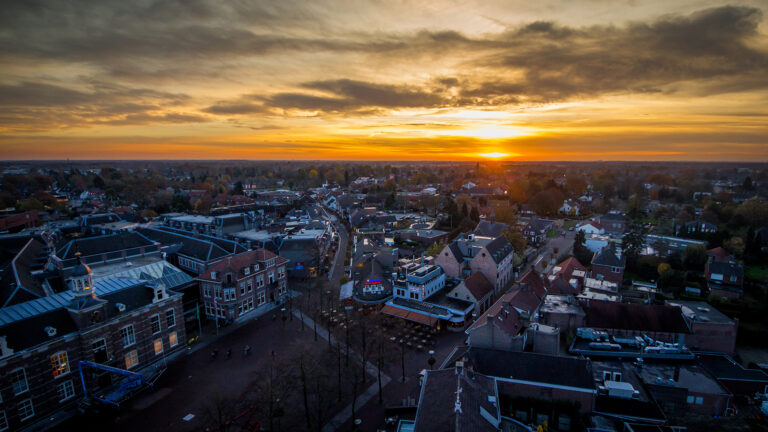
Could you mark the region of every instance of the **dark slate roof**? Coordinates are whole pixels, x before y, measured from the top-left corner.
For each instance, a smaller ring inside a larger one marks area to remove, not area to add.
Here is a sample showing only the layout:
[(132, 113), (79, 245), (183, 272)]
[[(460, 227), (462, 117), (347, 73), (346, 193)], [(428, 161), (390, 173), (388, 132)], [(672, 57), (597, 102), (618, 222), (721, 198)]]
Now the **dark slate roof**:
[(499, 237), (503, 235), (504, 231), (507, 227), (507, 224), (499, 222), (493, 222), (482, 220), (478, 224), (474, 231), (474, 234), (482, 236), (491, 237)]
[(523, 352), (514, 352), (473, 347), (468, 350), (467, 355), (469, 361), (475, 370), (485, 375), (501, 378), (508, 378), (545, 384), (559, 385), (594, 390), (594, 385), (591, 365), (588, 360), (571, 357), (555, 356)]
[(219, 259), (233, 253), (233, 252), (225, 249), (213, 242), (207, 239), (199, 238), (189, 235), (181, 234), (177, 232), (148, 228), (140, 228), (138, 231), (143, 235), (150, 239), (161, 243), (165, 245), (182, 244), (179, 254), (196, 259), (203, 262)]
[(625, 221), (626, 219), (624, 215), (613, 213), (606, 213), (600, 217), (601, 222), (603, 221), (601, 220), (616, 221)]
[(683, 317), (682, 311), (679, 306), (661, 305), (629, 304), (598, 300), (584, 300), (579, 302), (586, 313), (585, 327), (598, 328), (655, 332), (682, 333), (691, 333)]
[[(743, 278), (744, 272), (743, 266), (739, 264), (731, 262), (723, 261), (712, 261), (707, 263), (709, 273), (718, 273), (728, 277), (735, 276), (739, 278)], [(729, 282), (729, 280), (724, 280), (725, 283)]]
[(717, 354), (709, 355), (697, 355), (697, 359), (702, 366), (709, 372), (718, 379), (729, 380), (743, 380), (747, 381), (768, 383), (768, 374), (759, 369), (747, 369), (742, 366), (729, 357)]
[[(45, 342), (77, 331), (77, 327), (75, 323), (71, 318), (69, 313), (65, 308), (60, 308), (44, 313), (0, 327), (0, 336), (6, 336), (7, 346), (15, 351), (20, 351), (40, 344)], [(55, 328), (57, 332), (53, 338), (48, 336), (45, 328), (49, 326)]]
[[(493, 417), (497, 417), (497, 408), (488, 400), (490, 395), (496, 398), (496, 387), (493, 379), (478, 373), (466, 370), (457, 374), (454, 368), (432, 371), (427, 371), (420, 396), (419, 404), (414, 425), (414, 432), (439, 432), (457, 431), (489, 432), (499, 430), (481, 415), (481, 407)], [(460, 403), (460, 410), (457, 409), (457, 396)]]
[(591, 263), (594, 265), (599, 265), (625, 268), (626, 256), (623, 255), (619, 257), (614, 243), (608, 243), (610, 244), (594, 254)]
[(86, 226), (90, 226), (115, 222), (123, 220), (116, 214), (112, 213), (104, 213), (102, 214), (86, 215), (81, 217), (81, 225)]
[(9, 261), (3, 264), (0, 282), (0, 307), (3, 307), (35, 299), (45, 295), (42, 280), (32, 275), (31, 271), (45, 263), (42, 257), (46, 256), (44, 252), (45, 244), (36, 238), (28, 238), (15, 256)]
[(218, 237), (195, 233), (167, 226), (162, 226), (157, 229), (178, 234), (184, 236), (193, 236), (199, 239), (210, 242), (216, 245), (229, 253), (239, 253), (246, 252), (247, 248), (234, 241), (225, 239)]
[(448, 246), (450, 250), (454, 256), (456, 260), (456, 261), (460, 263), (464, 261), (464, 256), (457, 242), (453, 241), (455, 242), (451, 242)]
[(137, 232), (122, 232), (113, 234), (83, 238), (72, 240), (66, 244), (58, 252), (58, 256), (64, 260), (75, 258), (77, 251), (83, 256), (98, 255), (111, 252), (143, 247), (154, 245), (152, 241), (143, 235)]
[(532, 231), (536, 231), (538, 232), (546, 230), (552, 227), (553, 223), (553, 220), (542, 219), (537, 218), (528, 223), (527, 228)]
[(513, 247), (505, 237), (501, 235), (501, 237), (496, 238), (486, 245), (486, 249), (488, 250), (491, 255), (493, 259), (497, 264), (504, 260), (509, 254), (513, 253)]

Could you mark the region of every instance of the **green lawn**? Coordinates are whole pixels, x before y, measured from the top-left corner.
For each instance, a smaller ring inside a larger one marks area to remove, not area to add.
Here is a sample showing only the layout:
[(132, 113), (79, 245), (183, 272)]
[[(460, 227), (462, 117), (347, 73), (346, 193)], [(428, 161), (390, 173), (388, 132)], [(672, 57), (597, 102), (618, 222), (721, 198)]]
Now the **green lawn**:
[(576, 225), (578, 221), (573, 220), (569, 220), (564, 222), (563, 227), (564, 229), (568, 229)]
[(768, 266), (747, 266), (745, 273), (746, 278), (759, 281), (765, 281), (768, 274)]
[(548, 238), (552, 238), (558, 235), (558, 231), (556, 230), (549, 230), (548, 232), (547, 230), (546, 237)]

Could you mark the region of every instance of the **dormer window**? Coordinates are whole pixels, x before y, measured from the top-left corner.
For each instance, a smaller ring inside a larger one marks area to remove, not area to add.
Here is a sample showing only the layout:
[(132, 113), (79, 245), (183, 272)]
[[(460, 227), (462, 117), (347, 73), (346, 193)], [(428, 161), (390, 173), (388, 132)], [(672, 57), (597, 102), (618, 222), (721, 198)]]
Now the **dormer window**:
[(226, 276), (226, 283), (230, 284), (231, 282), (232, 284), (232, 275), (231, 273), (227, 273)]
[(249, 275), (250, 273), (250, 268), (248, 267), (244, 267), (243, 270), (244, 275)]

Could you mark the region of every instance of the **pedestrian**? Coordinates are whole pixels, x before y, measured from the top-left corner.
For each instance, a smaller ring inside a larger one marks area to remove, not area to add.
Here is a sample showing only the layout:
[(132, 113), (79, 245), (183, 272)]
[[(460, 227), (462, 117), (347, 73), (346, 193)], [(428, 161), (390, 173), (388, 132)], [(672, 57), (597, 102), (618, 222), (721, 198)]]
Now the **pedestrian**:
[(231, 351), (232, 351), (230, 347), (229, 349), (227, 349), (226, 353), (226, 357), (224, 358), (229, 359), (231, 355)]
[(250, 355), (251, 349), (252, 348), (248, 345), (247, 344), (244, 348), (244, 353), (246, 356)]

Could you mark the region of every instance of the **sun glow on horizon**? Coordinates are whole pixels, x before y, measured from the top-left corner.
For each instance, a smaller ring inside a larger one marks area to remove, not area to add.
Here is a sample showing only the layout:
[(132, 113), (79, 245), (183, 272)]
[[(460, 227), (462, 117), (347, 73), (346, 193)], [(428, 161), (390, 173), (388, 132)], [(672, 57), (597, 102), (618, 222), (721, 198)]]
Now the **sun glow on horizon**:
[(486, 153), (479, 153), (478, 155), (483, 157), (495, 159), (506, 157), (510, 156), (510, 154), (499, 152), (488, 152)]

